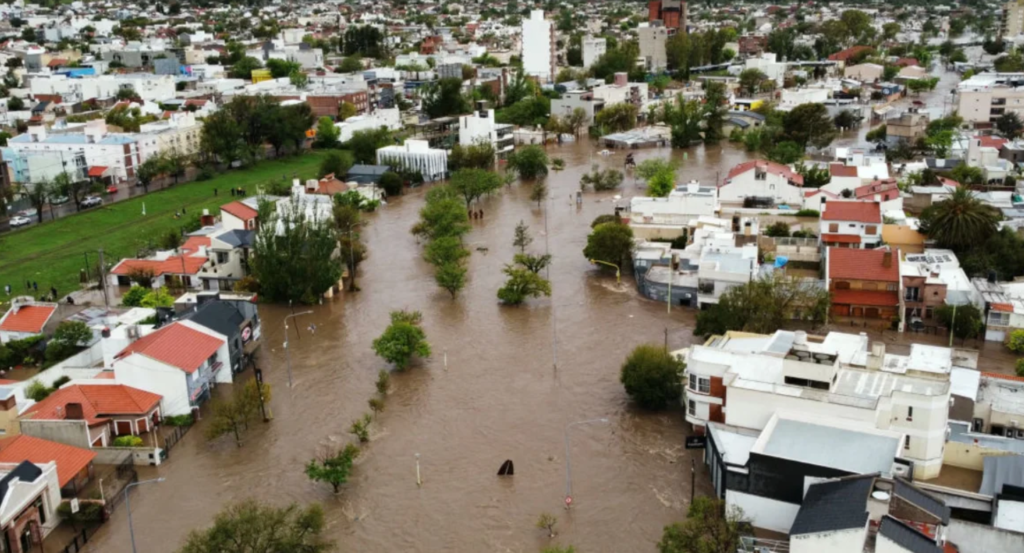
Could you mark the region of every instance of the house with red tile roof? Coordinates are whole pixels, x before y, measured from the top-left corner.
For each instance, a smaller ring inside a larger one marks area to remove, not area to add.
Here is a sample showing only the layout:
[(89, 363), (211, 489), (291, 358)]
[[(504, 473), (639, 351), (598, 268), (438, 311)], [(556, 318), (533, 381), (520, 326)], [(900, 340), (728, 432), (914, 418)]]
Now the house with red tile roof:
[(879, 202), (882, 213), (892, 210), (903, 211), (903, 199), (898, 184), (897, 179), (891, 177), (889, 178), (876, 180), (866, 185), (854, 189), (853, 197), (859, 201)]
[(201, 403), (208, 399), (213, 388), (219, 383), (232, 383), (232, 375), (227, 337), (188, 319), (171, 323), (139, 338), (116, 354), (112, 366), (117, 382), (161, 396), (161, 412), (163, 416), (191, 414)]
[(220, 211), (222, 224), (225, 228), (231, 230), (255, 230), (257, 227), (257, 222), (258, 212), (255, 198), (252, 201), (246, 200), (235, 201), (221, 206)]
[(183, 282), (188, 287), (194, 289), (202, 289), (202, 281), (198, 275), (207, 265), (209, 261), (206, 249), (210, 244), (209, 238), (191, 237), (176, 250), (159, 251), (145, 259), (122, 259), (109, 272), (108, 279), (111, 286), (129, 286), (137, 283), (133, 278), (140, 273), (151, 276), (153, 289)]
[(0, 319), (0, 344), (6, 343), (12, 340), (18, 340), (37, 335), (42, 334), (46, 325), (57, 311), (57, 304), (40, 302), (29, 299), (24, 301), (15, 300), (10, 308)]
[(20, 418), (21, 433), (80, 447), (105, 447), (110, 445), (117, 436), (146, 434), (159, 422), (161, 417), (160, 403), (162, 398), (157, 394), (115, 382), (108, 383), (72, 384), (58, 389), (42, 400), (28, 407)]
[(91, 450), (25, 435), (21, 435), (0, 440), (0, 463), (12, 463), (16, 464), (26, 461), (36, 464), (56, 463), (58, 481), (62, 495), (72, 497), (82, 490), (94, 475), (93, 463), (97, 454)]
[(835, 61), (845, 63), (865, 51), (871, 50), (873, 49), (869, 46), (858, 45), (860, 46), (854, 46), (833, 54), (828, 57), (828, 61)]
[(789, 205), (799, 209), (803, 206), (803, 177), (788, 166), (766, 160), (752, 160), (738, 165), (729, 171), (719, 189), (719, 201), (723, 204), (741, 206), (750, 198), (760, 199), (762, 203), (769, 201), (774, 205)]
[(887, 320), (901, 316), (900, 289), (901, 288), (899, 250), (893, 251), (886, 249), (859, 249), (835, 247), (828, 247), (826, 251), (826, 264), (825, 279), (832, 297), (831, 316)]
[(879, 202), (871, 201), (846, 201), (836, 200), (823, 203), (819, 227), (820, 241), (824, 247), (855, 248), (874, 248), (880, 245), (883, 220)]

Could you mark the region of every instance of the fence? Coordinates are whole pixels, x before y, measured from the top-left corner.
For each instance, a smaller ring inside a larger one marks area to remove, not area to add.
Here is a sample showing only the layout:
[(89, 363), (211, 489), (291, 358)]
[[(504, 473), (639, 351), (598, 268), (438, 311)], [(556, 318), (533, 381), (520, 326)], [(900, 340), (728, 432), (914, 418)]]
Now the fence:
[(89, 538), (90, 527), (83, 527), (63, 548), (57, 550), (63, 553), (78, 553), (84, 551), (85, 546), (88, 542)]
[(104, 479), (109, 481), (104, 487), (105, 512), (108, 518), (124, 499), (124, 489), (130, 484), (138, 481), (138, 475), (134, 463), (133, 456), (129, 454), (125, 454), (123, 459), (112, 472), (107, 475)]
[(165, 456), (169, 457), (170, 452), (175, 445), (187, 434), (194, 424), (190, 425), (172, 427), (171, 431), (164, 435), (164, 444), (163, 451)]

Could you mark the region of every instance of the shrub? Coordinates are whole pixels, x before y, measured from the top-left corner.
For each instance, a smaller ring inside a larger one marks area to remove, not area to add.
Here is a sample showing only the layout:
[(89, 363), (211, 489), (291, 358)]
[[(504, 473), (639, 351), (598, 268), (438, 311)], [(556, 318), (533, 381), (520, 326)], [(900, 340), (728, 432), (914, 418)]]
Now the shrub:
[(620, 379), (628, 395), (642, 408), (654, 410), (663, 409), (672, 403), (681, 399), (682, 383), (682, 376), (685, 365), (660, 346), (652, 345), (640, 345), (633, 351), (622, 366)]
[(1017, 329), (1012, 332), (1007, 343), (1007, 347), (1013, 352), (1019, 354), (1024, 354), (1024, 329)]
[(393, 171), (386, 171), (381, 177), (379, 184), (388, 197), (398, 196), (402, 193), (403, 181), (400, 175)]
[(350, 432), (358, 438), (360, 442), (364, 443), (369, 441), (369, 425), (372, 420), (372, 415), (366, 413), (362, 418), (354, 420), (350, 428)]
[(144, 445), (143, 439), (137, 436), (127, 435), (125, 436), (119, 436), (113, 440), (113, 447), (140, 447)]
[(802, 209), (796, 212), (796, 216), (801, 217), (809, 217), (820, 218), (820, 212), (816, 210), (810, 209)]
[(130, 288), (122, 297), (122, 305), (126, 307), (140, 307), (143, 299), (149, 291), (141, 286), (135, 285)]
[(53, 382), (52, 388), (57, 389), (61, 388), (65, 384), (71, 381), (71, 378), (65, 375), (58, 378)]
[(57, 514), (64, 520), (69, 520), (73, 523), (77, 524), (84, 523), (94, 523), (102, 521), (103, 509), (102, 503), (90, 501), (80, 502), (78, 513), (71, 513), (70, 502), (62, 502), (57, 509)]
[(194, 422), (193, 416), (189, 413), (184, 415), (173, 415), (165, 417), (163, 423), (168, 426), (179, 427), (186, 427), (191, 426)]
[(40, 380), (33, 380), (25, 390), (26, 396), (38, 402), (43, 400), (51, 394), (53, 390), (45, 385)]
[(1018, 376), (1024, 377), (1024, 358), (1016, 360), (1015, 371)]

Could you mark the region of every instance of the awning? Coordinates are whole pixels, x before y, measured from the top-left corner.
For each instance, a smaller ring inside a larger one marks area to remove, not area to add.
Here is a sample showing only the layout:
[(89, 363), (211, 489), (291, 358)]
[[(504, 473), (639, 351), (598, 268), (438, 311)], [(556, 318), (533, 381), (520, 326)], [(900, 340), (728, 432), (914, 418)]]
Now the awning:
[(105, 166), (91, 166), (88, 170), (88, 177), (95, 177), (99, 178), (105, 176), (105, 174), (109, 168)]
[(857, 244), (861, 243), (861, 237), (857, 235), (837, 234), (822, 234), (822, 241), (826, 243), (840, 243)]

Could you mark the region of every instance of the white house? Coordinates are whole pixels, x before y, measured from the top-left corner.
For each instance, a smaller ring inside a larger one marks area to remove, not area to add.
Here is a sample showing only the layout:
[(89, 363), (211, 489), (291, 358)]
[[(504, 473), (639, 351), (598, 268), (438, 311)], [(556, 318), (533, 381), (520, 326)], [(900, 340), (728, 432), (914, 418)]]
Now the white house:
[(341, 122), (335, 123), (335, 127), (339, 129), (340, 133), (339, 138), (339, 142), (346, 142), (351, 139), (353, 134), (358, 131), (379, 129), (380, 127), (384, 127), (390, 130), (397, 130), (402, 128), (402, 123), (399, 109), (397, 108), (378, 108), (374, 112), (364, 115), (359, 115), (350, 117)]
[(775, 82), (778, 87), (782, 86), (787, 66), (786, 62), (778, 62), (776, 54), (764, 52), (758, 57), (752, 57), (745, 60), (744, 70), (751, 69), (756, 69), (761, 71), (771, 80)]
[(175, 322), (138, 338), (116, 355), (112, 366), (116, 382), (153, 393), (162, 396), (161, 411), (165, 416), (190, 414), (209, 397), (211, 390), (217, 383), (232, 383), (228, 345), (226, 337), (192, 321), (184, 320)]
[(545, 19), (543, 10), (533, 9), (530, 13), (530, 17), (522, 19), (522, 53), (523, 71), (529, 76), (538, 78), (543, 83), (553, 82), (555, 75), (556, 57), (555, 31), (552, 22)]
[(468, 115), (459, 116), (459, 143), (463, 146), (470, 146), (480, 142), (492, 144), (498, 158), (503, 158), (514, 149), (513, 124), (499, 124), (495, 122), (494, 109), (481, 109)]
[(879, 202), (873, 201), (844, 201), (836, 200), (823, 203), (819, 226), (820, 242), (829, 247), (858, 248), (874, 248), (881, 245), (883, 221)]
[(0, 344), (6, 343), (13, 340), (18, 340), (41, 334), (49, 321), (57, 310), (57, 304), (51, 303), (38, 302), (30, 297), (15, 297), (12, 302), (12, 306), (0, 319)]
[(118, 181), (134, 178), (136, 169), (141, 162), (137, 140), (133, 135), (109, 133), (104, 120), (95, 120), (87, 123), (80, 132), (51, 132), (43, 126), (29, 127), (28, 132), (9, 139), (7, 147), (4, 151), (4, 160), (11, 164), (18, 182), (35, 182), (39, 176), (28, 173), (29, 159), (38, 154), (61, 157), (63, 168), (81, 179), (84, 175), (111, 177)]
[(724, 203), (743, 205), (745, 198), (768, 198), (776, 205), (803, 206), (803, 176), (784, 165), (765, 160), (754, 160), (740, 164), (730, 170), (719, 190), (719, 200)]
[(428, 141), (407, 139), (403, 145), (386, 146), (377, 150), (377, 164), (403, 167), (413, 171), (419, 171), (427, 182), (443, 179), (447, 174), (447, 150), (430, 148)]
[(258, 206), (258, 200), (255, 196), (226, 204), (220, 207), (221, 222), (224, 228), (231, 230), (254, 230), (257, 228)]
[(44, 463), (34, 463), (24, 461), (18, 464), (12, 463), (0, 463), (0, 482), (4, 483), (0, 490), (0, 539), (11, 545), (10, 551), (33, 551), (42, 549), (41, 540), (61, 522), (56, 510), (61, 502), (61, 497), (57, 463), (53, 461)]
[(191, 237), (176, 250), (164, 250), (156, 252), (148, 258), (126, 258), (118, 262), (108, 273), (108, 282), (113, 286), (125, 286), (133, 284), (137, 273), (142, 272), (152, 277), (152, 287), (157, 288), (167, 286), (170, 279), (181, 281), (188, 287), (197, 289), (204, 286), (198, 275), (209, 262), (206, 251), (210, 243), (207, 237)]

